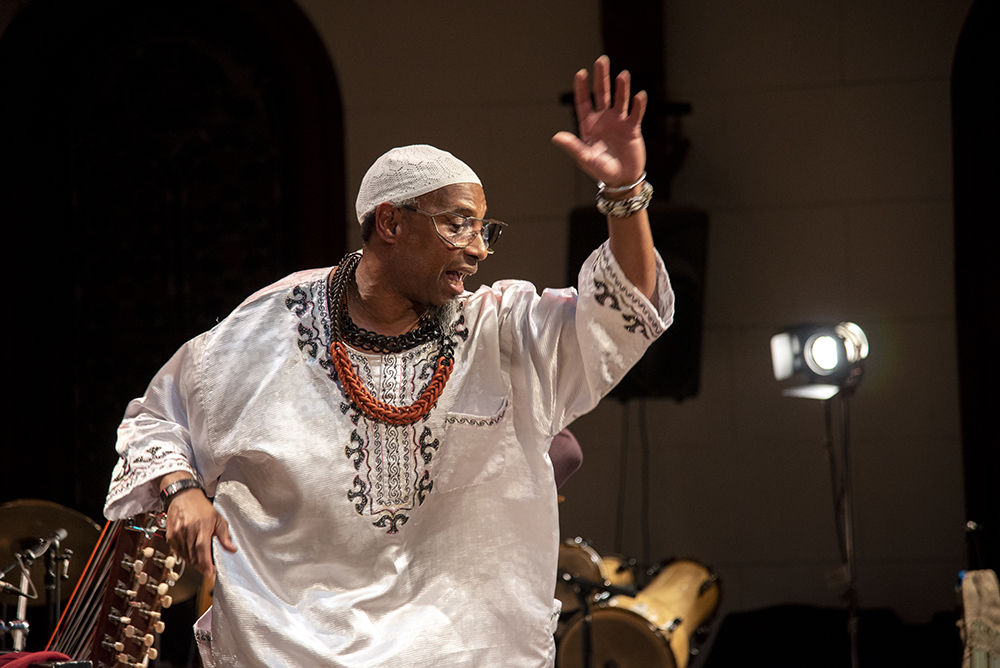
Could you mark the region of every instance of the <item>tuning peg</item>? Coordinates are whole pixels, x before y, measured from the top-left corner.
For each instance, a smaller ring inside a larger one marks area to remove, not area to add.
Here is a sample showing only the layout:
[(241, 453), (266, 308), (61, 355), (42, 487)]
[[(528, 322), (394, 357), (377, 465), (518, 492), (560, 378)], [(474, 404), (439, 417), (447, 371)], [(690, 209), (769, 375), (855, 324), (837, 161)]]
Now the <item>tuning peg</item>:
[(179, 560), (175, 555), (164, 555), (158, 552), (154, 558), (154, 562), (164, 567), (169, 570), (172, 570)]
[(129, 570), (136, 574), (140, 574), (143, 570), (144, 566), (144, 561), (141, 559), (130, 560), (128, 557), (124, 557), (120, 563), (125, 570)]
[(106, 635), (104, 640), (101, 643), (104, 648), (110, 652), (115, 653), (122, 653), (125, 647), (123, 643), (116, 641), (110, 636)]
[(138, 592), (135, 590), (129, 590), (123, 582), (119, 581), (117, 585), (114, 590), (116, 594), (123, 598), (129, 598), (127, 599), (135, 598)]
[(112, 609), (108, 616), (110, 620), (119, 624), (123, 625), (127, 625), (131, 623), (131, 618), (127, 616), (122, 615), (117, 609), (113, 608)]
[(138, 611), (145, 619), (155, 621), (161, 617), (161, 613), (157, 611), (153, 611), (148, 605), (144, 604)]
[(143, 663), (137, 660), (129, 654), (121, 653), (117, 655), (118, 664), (124, 665), (127, 668), (143, 668)]
[(151, 647), (155, 640), (154, 636), (151, 634), (143, 634), (140, 630), (133, 626), (128, 626), (125, 630), (125, 636), (133, 641), (137, 644), (147, 647)]

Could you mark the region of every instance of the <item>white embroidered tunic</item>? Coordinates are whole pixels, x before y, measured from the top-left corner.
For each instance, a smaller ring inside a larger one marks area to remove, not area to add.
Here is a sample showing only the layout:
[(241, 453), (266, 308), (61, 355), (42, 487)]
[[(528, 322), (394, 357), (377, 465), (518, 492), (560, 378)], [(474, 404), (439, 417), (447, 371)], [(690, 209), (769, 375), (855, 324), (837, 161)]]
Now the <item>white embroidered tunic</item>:
[[(131, 402), (119, 430), (119, 455), (104, 512), (112, 520), (160, 508), (154, 481), (172, 470), (196, 473), (229, 525), (238, 553), (214, 549), (218, 572), (212, 619), (212, 655), (216, 666), (362, 667), (499, 666), (541, 668), (554, 663), (555, 588), (559, 540), (555, 485), (547, 450), (553, 434), (596, 405), (672, 321), (673, 297), (662, 262), (657, 256), (657, 310), (626, 280), (605, 242), (581, 269), (579, 297), (574, 289), (537, 291), (527, 282), (505, 281), (462, 295), (449, 332), (455, 344), (453, 373), (433, 411), (414, 425), (394, 426), (373, 422), (350, 405), (331, 369), (325, 269), (297, 273), (253, 295), (215, 328), (185, 344), (152, 381), (145, 395)], [(349, 353), (356, 371), (373, 396), (392, 405), (411, 405), (430, 380), (439, 343), (431, 342), (398, 354)]]

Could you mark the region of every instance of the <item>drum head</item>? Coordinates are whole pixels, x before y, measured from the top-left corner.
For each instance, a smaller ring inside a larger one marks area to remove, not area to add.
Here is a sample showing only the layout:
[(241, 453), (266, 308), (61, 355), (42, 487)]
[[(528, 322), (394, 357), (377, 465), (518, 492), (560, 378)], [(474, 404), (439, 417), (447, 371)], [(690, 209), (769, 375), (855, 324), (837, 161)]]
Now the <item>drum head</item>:
[[(593, 582), (603, 582), (605, 578), (603, 563), (598, 553), (581, 540), (566, 541), (559, 545), (558, 568), (560, 575), (564, 573)], [(561, 578), (556, 582), (555, 597), (561, 601), (563, 613), (570, 613), (580, 608), (580, 604), (573, 585), (565, 582)]]
[[(653, 625), (643, 617), (629, 610), (612, 608), (602, 608), (593, 610), (591, 628), (593, 667), (613, 666), (617, 668), (678, 668), (666, 637)], [(583, 668), (583, 650), (582, 646), (583, 628), (582, 616), (578, 616), (566, 630), (558, 646), (557, 668)]]

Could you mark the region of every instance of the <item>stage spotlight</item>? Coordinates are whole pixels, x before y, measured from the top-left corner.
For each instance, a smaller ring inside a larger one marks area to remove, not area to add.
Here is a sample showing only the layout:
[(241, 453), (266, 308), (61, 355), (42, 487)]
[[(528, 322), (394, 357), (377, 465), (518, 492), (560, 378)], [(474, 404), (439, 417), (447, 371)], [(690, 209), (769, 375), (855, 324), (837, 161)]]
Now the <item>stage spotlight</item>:
[[(772, 337), (771, 344), (773, 371), (777, 381), (787, 381), (782, 395), (824, 399), (827, 443), (830, 465), (839, 543), (846, 580), (844, 596), (848, 604), (849, 617), (848, 624), (852, 668), (858, 667), (858, 609), (854, 542), (852, 489), (849, 438), (849, 400), (862, 375), (864, 361), (869, 353), (868, 341), (862, 329), (854, 323), (844, 322), (834, 326), (809, 324), (795, 326)], [(841, 417), (839, 454), (835, 446), (834, 409), (836, 403)]]
[(829, 399), (842, 390), (851, 389), (860, 381), (863, 361), (868, 356), (868, 341), (862, 329), (854, 323), (846, 322), (833, 326), (810, 324), (799, 325), (773, 336), (771, 340), (772, 362), (775, 378), (780, 381), (789, 381), (789, 386), (783, 390), (783, 395), (822, 399)]

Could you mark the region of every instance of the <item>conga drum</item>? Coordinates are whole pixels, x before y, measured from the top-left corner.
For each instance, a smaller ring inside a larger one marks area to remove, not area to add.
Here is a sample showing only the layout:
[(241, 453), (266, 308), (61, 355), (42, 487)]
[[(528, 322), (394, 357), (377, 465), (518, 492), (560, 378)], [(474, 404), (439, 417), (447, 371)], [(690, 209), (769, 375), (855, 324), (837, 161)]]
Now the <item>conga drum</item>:
[[(562, 542), (559, 547), (558, 570), (560, 576), (556, 584), (555, 597), (561, 601), (563, 616), (568, 616), (579, 610), (581, 606), (573, 585), (563, 580), (561, 576), (565, 573), (591, 582), (622, 587), (634, 586), (634, 575), (626, 560), (618, 555), (602, 557), (580, 537)], [(592, 596), (592, 601), (600, 598), (601, 592), (595, 592)]]
[[(675, 561), (665, 567), (647, 587), (634, 597), (615, 596), (591, 611), (591, 654), (594, 666), (614, 665), (620, 668), (686, 668), (690, 657), (690, 637), (717, 608), (719, 597), (718, 578), (702, 565), (692, 561)], [(568, 624), (559, 642), (557, 668), (583, 668), (583, 617), (579, 615)]]

